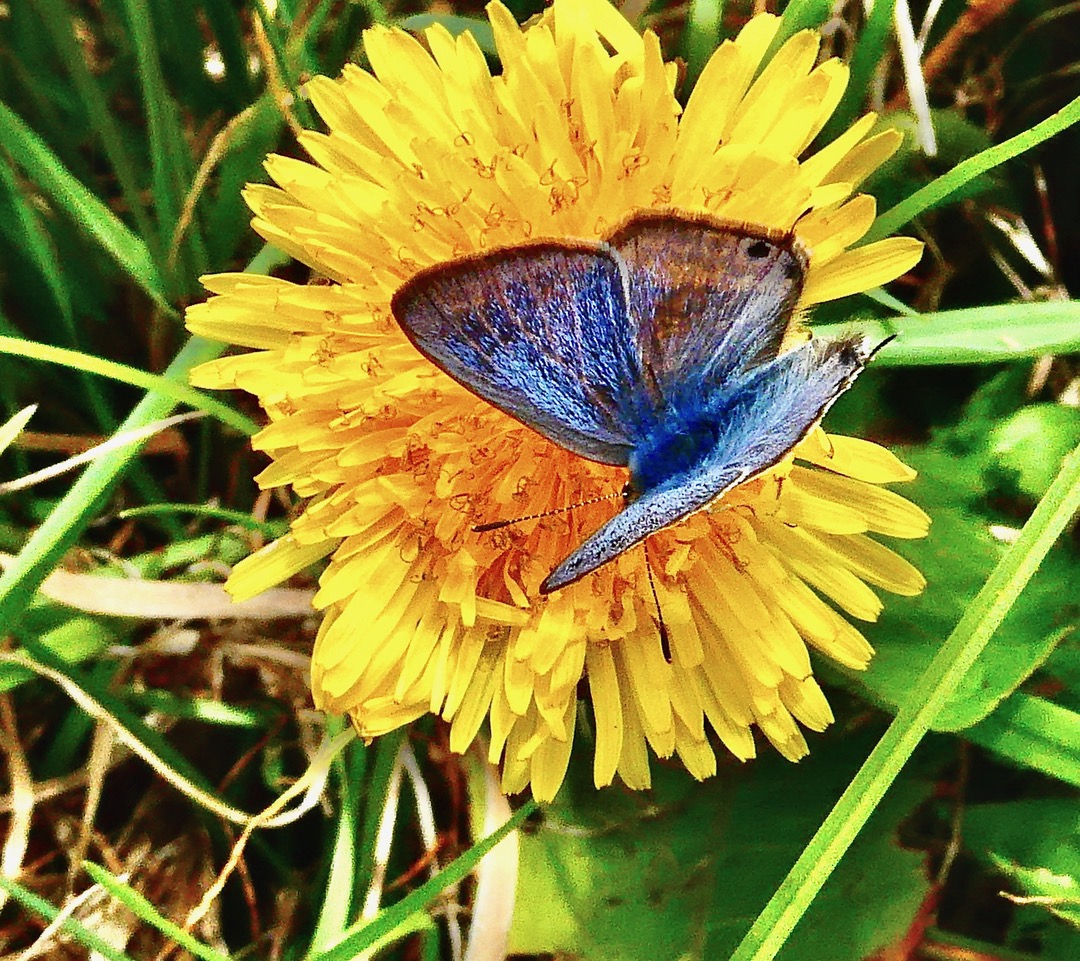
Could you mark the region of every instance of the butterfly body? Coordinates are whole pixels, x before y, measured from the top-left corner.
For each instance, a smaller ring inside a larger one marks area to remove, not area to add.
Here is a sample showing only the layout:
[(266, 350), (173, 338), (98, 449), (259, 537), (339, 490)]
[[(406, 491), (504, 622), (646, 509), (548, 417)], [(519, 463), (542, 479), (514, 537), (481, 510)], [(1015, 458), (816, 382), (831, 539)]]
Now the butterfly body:
[(708, 506), (731, 488), (774, 466), (796, 446), (864, 367), (873, 352), (859, 336), (830, 341), (811, 339), (781, 354), (805, 275), (808, 258), (793, 236), (706, 218), (642, 211), (602, 242), (540, 242), (479, 254), (420, 272), (395, 294), (391, 308), (402, 329), (424, 355), (473, 392), (565, 448), (594, 461), (630, 468), (625, 506), (554, 569), (539, 588), (545, 594), (576, 581), (654, 533)]

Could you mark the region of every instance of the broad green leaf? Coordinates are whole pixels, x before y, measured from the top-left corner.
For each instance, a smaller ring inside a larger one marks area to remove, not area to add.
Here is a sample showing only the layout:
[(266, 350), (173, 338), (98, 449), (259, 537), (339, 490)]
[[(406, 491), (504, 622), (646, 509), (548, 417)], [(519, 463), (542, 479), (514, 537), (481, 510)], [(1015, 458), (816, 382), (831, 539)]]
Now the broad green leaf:
[(994, 752), (1015, 766), (1031, 768), (1080, 788), (1080, 714), (1054, 702), (1017, 691), (989, 716), (964, 732), (966, 738)]
[[(842, 789), (868, 744), (867, 736), (823, 738), (797, 767), (770, 752), (744, 767), (728, 762), (716, 777), (697, 785), (681, 771), (656, 768), (653, 789), (646, 797), (614, 791), (595, 793), (580, 755), (575, 758), (571, 779), (537, 827), (521, 836), (519, 882), (511, 940), (511, 953), (570, 956), (589, 961), (659, 961), (726, 957)], [(857, 842), (781, 955), (790, 961), (858, 961), (896, 941), (908, 927), (927, 888), (922, 854), (903, 850), (896, 841), (896, 828), (926, 794), (926, 785), (915, 778), (904, 781), (877, 812), (864, 839)]]
[(1024, 406), (995, 426), (990, 436), (991, 450), (1001, 468), (1014, 476), (1019, 490), (1035, 500), (1043, 494), (1056, 474), (1062, 460), (1066, 454), (1080, 443), (1080, 408), (1053, 403), (1040, 403)]
[[(921, 473), (916, 481), (899, 489), (929, 513), (933, 523), (928, 537), (922, 541), (890, 542), (889, 546), (911, 560), (923, 573), (929, 585), (918, 598), (888, 598), (880, 621), (864, 631), (878, 650), (868, 672), (843, 672), (865, 696), (894, 710), (905, 699), (939, 649), (942, 641), (968, 607), (991, 571), (1007, 553), (1009, 544), (993, 533), (991, 518), (977, 512), (978, 505), (965, 506), (984, 490), (982, 458), (963, 456), (942, 446), (904, 450), (903, 459)], [(938, 731), (960, 731), (985, 717), (1039, 667), (1065, 635), (1058, 617), (1062, 593), (1072, 581), (1075, 561), (1065, 550), (1052, 552), (1005, 619), (996, 638), (962, 680), (932, 725)]]

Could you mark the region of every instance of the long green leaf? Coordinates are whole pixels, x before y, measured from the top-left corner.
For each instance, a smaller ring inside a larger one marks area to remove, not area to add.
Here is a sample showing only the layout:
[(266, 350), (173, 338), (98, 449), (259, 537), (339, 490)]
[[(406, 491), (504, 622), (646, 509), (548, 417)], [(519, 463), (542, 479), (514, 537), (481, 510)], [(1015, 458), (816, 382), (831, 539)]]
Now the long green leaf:
[(970, 181), (1061, 132), (1080, 120), (1080, 96), (1053, 115), (1031, 128), (958, 164), (948, 172), (915, 192), (898, 204), (879, 216), (862, 242), (867, 243), (887, 237), (922, 213), (941, 205)]
[[(58, 929), (85, 947), (99, 954), (110, 961), (135, 961), (131, 957), (113, 946), (72, 916), (68, 916), (61, 921)], [(51, 923), (57, 918), (60, 912), (55, 906), (13, 880), (0, 876), (0, 887), (30, 912)]]
[(352, 961), (406, 922), (414, 913), (422, 911), (446, 888), (463, 880), (487, 853), (536, 810), (538, 806), (535, 801), (529, 801), (496, 831), (476, 844), (434, 877), (402, 899), (379, 913), (377, 917), (327, 951), (311, 957), (311, 961)]
[[(190, 187), (194, 178), (194, 164), (187, 146), (188, 140), (176, 105), (164, 78), (154, 25), (153, 12), (146, 0), (120, 0), (124, 10), (138, 67), (136, 72), (141, 86), (149, 136), (155, 207), (158, 216), (159, 234), (163, 247), (170, 243), (179, 218), (183, 195)], [(186, 264), (189, 276), (184, 278), (179, 268), (172, 276), (180, 278), (180, 292), (184, 291), (208, 266), (197, 225), (194, 221), (188, 228), (187, 241), (178, 252), (169, 251), (170, 258), (184, 251), (190, 256), (177, 261)]]
[[(895, 334), (897, 338), (882, 350), (875, 362), (876, 366), (916, 366), (996, 363), (1050, 353), (1072, 353), (1080, 351), (1080, 301), (1049, 301), (997, 305), (948, 311), (877, 321), (858, 322), (857, 327), (869, 337), (880, 340)], [(815, 333), (833, 337), (852, 331), (852, 323), (816, 326)]]
[(164, 286), (151, 253), (144, 242), (136, 235), (80, 181), (71, 174), (52, 150), (9, 108), (0, 101), (0, 141), (39, 189), (76, 224), (90, 235), (121, 268), (134, 279), (139, 286), (164, 309), (169, 310)]
[(724, 0), (691, 0), (686, 19), (686, 24), (682, 40), (683, 49), (687, 64), (688, 78), (695, 81), (719, 43), (724, 7)]
[(992, 715), (963, 732), (966, 738), (1000, 755), (1016, 765), (1039, 770), (1061, 781), (1080, 787), (1080, 715), (1067, 707), (1018, 691), (1010, 696)]
[(76, 38), (75, 29), (78, 22), (65, 0), (31, 0), (57, 52), (69, 72), (86, 118), (87, 129), (94, 131), (101, 143), (117, 180), (126, 209), (130, 212), (138, 232), (149, 244), (154, 242), (152, 223), (142, 196), (136, 165), (126, 137), (109, 105), (107, 95), (90, 67), (86, 53)]
[(807, 29), (817, 29), (832, 17), (833, 5), (829, 0), (789, 0), (782, 13), (779, 28), (762, 61), (762, 67), (769, 62), (783, 44), (797, 32)]
[(777, 953), (927, 731), (939, 711), (979, 655), (1062, 531), (1080, 508), (1080, 446), (1067, 457), (1057, 477), (1025, 525), (1019, 537), (999, 563), (940, 650), (881, 739), (731, 957), (731, 961), (770, 961)]
[(191, 387), (185, 381), (167, 376), (153, 374), (88, 354), (0, 335), (0, 353), (53, 363), (147, 389), (210, 414), (241, 433), (250, 436), (260, 428), (252, 420), (213, 397)]
[[(349, 755), (352, 750), (365, 750), (362, 746), (354, 744), (334, 761), (334, 780), (339, 787), (335, 826), (332, 847), (328, 855), (329, 869), (307, 956), (317, 954), (343, 937), (347, 931), (353, 900), (352, 894), (357, 852), (357, 813), (359, 786), (349, 777), (351, 767)], [(342, 729), (345, 722), (342, 718), (327, 718), (327, 736), (334, 736)]]
[(160, 915), (151, 903), (147, 899), (103, 868), (91, 862), (84, 862), (83, 866), (92, 879), (103, 887), (134, 914), (203, 961), (231, 961), (228, 957), (208, 947), (186, 932), (178, 925)]
[[(101, 508), (141, 449), (141, 445), (130, 445), (97, 460), (89, 466), (31, 537), (0, 579), (0, 632), (6, 633), (37, 591), (41, 584)], [(164, 375), (175, 380), (186, 379), (189, 370), (197, 364), (221, 355), (222, 345), (194, 337), (184, 346)], [(146, 395), (121, 426), (120, 430), (135, 430), (170, 414), (177, 402), (171, 397), (156, 392)]]
[(0, 184), (9, 194), (13, 216), (8, 228), (18, 233), (15, 243), (36, 268), (46, 290), (52, 299), (58, 317), (70, 335), (74, 325), (74, 312), (69, 291), (64, 281), (61, 265), (48, 233), (40, 220), (40, 212), (36, 212), (21, 190), (12, 170), (8, 164), (0, 162)]

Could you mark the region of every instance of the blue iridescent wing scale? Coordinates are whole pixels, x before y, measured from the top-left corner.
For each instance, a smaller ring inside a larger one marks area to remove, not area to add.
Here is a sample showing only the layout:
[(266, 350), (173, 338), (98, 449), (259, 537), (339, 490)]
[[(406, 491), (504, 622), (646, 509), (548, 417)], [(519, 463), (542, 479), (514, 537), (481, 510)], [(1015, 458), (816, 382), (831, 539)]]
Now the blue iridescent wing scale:
[(639, 212), (608, 239), (625, 262), (630, 283), (630, 306), (646, 388), (654, 395), (654, 403), (677, 406), (694, 402), (702, 394), (777, 356), (801, 291), (806, 267), (806, 254), (791, 234), (721, 221), (705, 216), (692, 217), (662, 212)]
[[(727, 389), (708, 398), (698, 415), (715, 427), (691, 461), (691, 466), (644, 490), (640, 496), (600, 528), (556, 567), (541, 585), (540, 593), (549, 593), (578, 580), (656, 532), (697, 512), (732, 488), (771, 468), (790, 452), (821, 419), (835, 400), (852, 384), (874, 352), (861, 337), (855, 336), (834, 341), (813, 340), (759, 367)], [(644, 473), (663, 474), (663, 465), (644, 465)], [(672, 433), (680, 428), (672, 423)]]
[(392, 313), (416, 347), (446, 373), (489, 402), (569, 450), (601, 463), (624, 465), (640, 438), (643, 419), (648, 422), (633, 334), (628, 321), (626, 280), (622, 263), (605, 244), (533, 243), (465, 258), (424, 271), (408, 281), (392, 298)]

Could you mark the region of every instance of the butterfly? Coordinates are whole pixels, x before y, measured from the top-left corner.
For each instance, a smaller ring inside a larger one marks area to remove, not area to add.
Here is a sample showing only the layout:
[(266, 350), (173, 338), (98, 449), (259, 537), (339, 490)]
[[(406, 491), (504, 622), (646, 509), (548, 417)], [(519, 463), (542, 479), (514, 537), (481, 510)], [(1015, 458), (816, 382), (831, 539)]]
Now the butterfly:
[(394, 294), (391, 305), (395, 319), (419, 352), (470, 391), (567, 450), (596, 462), (630, 468), (623, 508), (556, 566), (539, 588), (545, 595), (575, 582), (657, 532), (703, 509), (728, 491), (776, 465), (806, 436), (879, 348), (857, 334), (830, 340), (815, 337), (781, 352), (807, 273), (808, 255), (793, 234), (676, 212), (640, 211), (602, 241), (537, 241), (468, 256), (420, 271)]

